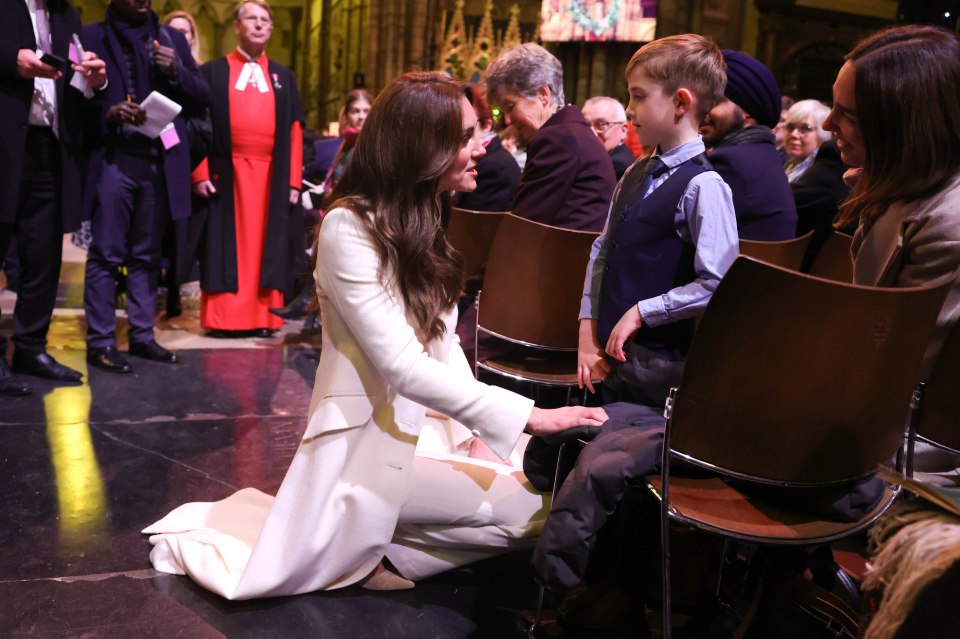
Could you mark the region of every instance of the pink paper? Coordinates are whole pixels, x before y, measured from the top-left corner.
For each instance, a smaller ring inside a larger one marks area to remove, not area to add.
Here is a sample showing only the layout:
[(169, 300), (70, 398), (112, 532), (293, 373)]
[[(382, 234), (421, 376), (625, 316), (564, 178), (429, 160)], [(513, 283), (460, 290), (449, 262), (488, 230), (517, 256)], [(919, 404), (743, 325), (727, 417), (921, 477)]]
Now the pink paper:
[(180, 139), (175, 128), (172, 124), (160, 132), (160, 138), (166, 150), (168, 150), (180, 143)]

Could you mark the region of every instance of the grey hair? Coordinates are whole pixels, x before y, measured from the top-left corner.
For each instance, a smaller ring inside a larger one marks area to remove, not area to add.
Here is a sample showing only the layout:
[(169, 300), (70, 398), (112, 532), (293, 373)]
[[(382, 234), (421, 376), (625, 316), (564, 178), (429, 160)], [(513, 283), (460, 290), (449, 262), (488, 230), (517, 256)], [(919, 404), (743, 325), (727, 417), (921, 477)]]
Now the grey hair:
[(786, 113), (784, 117), (784, 124), (795, 124), (810, 119), (815, 125), (817, 134), (821, 142), (825, 142), (831, 139), (831, 133), (822, 128), (823, 123), (830, 112), (830, 107), (817, 100), (810, 99), (795, 102)]
[(626, 114), (623, 106), (620, 101), (614, 98), (606, 96), (597, 96), (589, 98), (584, 104), (583, 107), (585, 109), (590, 106), (602, 104), (609, 104), (616, 112), (618, 120), (622, 121), (626, 121)]
[(496, 96), (503, 91), (515, 93), (524, 98), (535, 99), (540, 88), (545, 85), (549, 87), (552, 101), (559, 107), (564, 105), (563, 70), (559, 60), (542, 47), (533, 43), (525, 43), (503, 50), (491, 64), (486, 73), (485, 80), (487, 87), (488, 100), (492, 103), (497, 102)]

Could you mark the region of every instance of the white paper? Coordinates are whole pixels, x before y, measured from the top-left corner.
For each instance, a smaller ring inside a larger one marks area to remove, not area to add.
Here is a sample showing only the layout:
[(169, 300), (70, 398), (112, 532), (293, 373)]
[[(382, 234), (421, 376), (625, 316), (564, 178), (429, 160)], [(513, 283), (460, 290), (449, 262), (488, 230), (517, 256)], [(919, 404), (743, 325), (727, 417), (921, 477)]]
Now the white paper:
[(146, 112), (146, 122), (138, 126), (131, 126), (132, 129), (149, 138), (156, 138), (166, 126), (170, 124), (182, 109), (181, 105), (153, 90), (140, 105)]
[(94, 91), (89, 85), (84, 76), (80, 73), (75, 72), (72, 77), (70, 85), (83, 93), (86, 98), (90, 98), (94, 96)]

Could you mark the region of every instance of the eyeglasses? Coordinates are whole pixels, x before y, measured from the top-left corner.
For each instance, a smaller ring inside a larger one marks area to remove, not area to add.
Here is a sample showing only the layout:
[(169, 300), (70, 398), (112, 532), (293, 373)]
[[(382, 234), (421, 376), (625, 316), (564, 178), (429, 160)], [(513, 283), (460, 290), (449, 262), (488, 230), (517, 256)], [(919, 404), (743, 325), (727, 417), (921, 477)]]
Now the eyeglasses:
[(272, 19), (268, 17), (254, 16), (247, 16), (239, 20), (250, 25), (254, 25), (261, 24), (268, 26), (272, 24)]
[(595, 131), (599, 133), (602, 133), (612, 126), (617, 125), (624, 124), (626, 121), (622, 121), (608, 122), (603, 120), (597, 120), (589, 123), (590, 127)]
[(796, 131), (800, 133), (800, 135), (807, 135), (815, 131), (815, 127), (810, 126), (809, 124), (803, 123), (799, 124), (795, 123), (788, 123), (785, 127), (788, 133)]

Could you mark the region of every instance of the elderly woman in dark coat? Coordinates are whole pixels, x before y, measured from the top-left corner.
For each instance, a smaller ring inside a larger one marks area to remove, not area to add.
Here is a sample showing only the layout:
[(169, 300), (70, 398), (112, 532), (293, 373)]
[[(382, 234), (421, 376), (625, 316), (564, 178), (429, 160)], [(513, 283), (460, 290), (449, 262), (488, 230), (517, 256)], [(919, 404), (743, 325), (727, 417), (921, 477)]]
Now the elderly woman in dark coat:
[(487, 70), (486, 80), (490, 102), (499, 105), (507, 123), (513, 125), (528, 142), (527, 158), (513, 206), (514, 214), (542, 223), (578, 230), (601, 231), (607, 216), (616, 178), (606, 150), (594, 134), (577, 106), (564, 104), (562, 67), (558, 59), (537, 44), (527, 43), (505, 49)]

